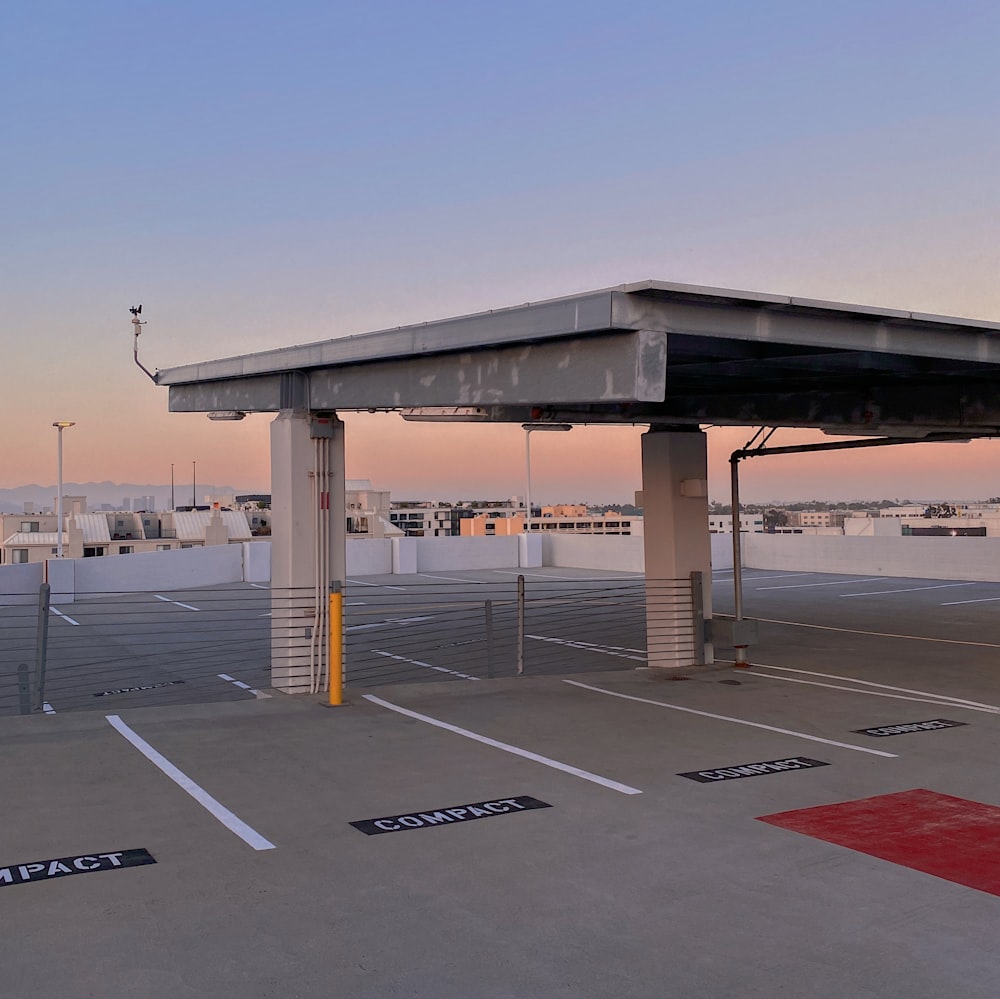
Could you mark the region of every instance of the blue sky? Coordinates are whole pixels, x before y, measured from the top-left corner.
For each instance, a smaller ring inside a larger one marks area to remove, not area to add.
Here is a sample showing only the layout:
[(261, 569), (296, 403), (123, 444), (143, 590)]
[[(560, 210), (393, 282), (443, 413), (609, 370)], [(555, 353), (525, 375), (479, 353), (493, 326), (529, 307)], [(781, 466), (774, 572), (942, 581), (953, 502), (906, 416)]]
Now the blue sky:
[[(236, 428), (166, 413), (166, 397), (132, 368), (128, 305), (145, 304), (144, 359), (161, 366), (409, 323), (651, 277), (998, 319), (997, 249), (1000, 4), (966, 2), (548, 3), (49, 3), (8, 4), (0, 47), (5, 140), (0, 146), (2, 395), (0, 421), (19, 428), (0, 448), (0, 486), (52, 480), (51, 420), (76, 418), (73, 478), (165, 481), (161, 466), (197, 459), (209, 479), (266, 488), (267, 418), (257, 417)], [(582, 454), (548, 482), (539, 471), (540, 498), (623, 499), (639, 484), (635, 433), (580, 430), (561, 444)], [(436, 455), (444, 431), (358, 417), (352, 419), (349, 471), (403, 495), (429, 491), (430, 483), (402, 460), (425, 446)], [(508, 495), (521, 487), (519, 430), (499, 427), (472, 444), (461, 469), (437, 465), (431, 480), (447, 495)], [(963, 496), (1000, 493), (982, 473), (997, 457), (991, 443), (908, 460), (904, 493), (934, 494), (943, 460)], [(878, 478), (885, 461), (845, 482), (844, 472), (772, 473), (747, 487), (764, 495), (893, 495), (901, 477)], [(602, 479), (598, 452), (615, 466)]]

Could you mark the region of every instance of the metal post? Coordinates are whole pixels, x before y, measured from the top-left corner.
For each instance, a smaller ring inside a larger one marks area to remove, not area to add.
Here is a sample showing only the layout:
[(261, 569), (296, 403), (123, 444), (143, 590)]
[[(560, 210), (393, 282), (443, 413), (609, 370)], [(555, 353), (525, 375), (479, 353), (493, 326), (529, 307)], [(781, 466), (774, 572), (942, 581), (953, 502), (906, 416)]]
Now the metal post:
[[(731, 469), (731, 490), (734, 573), (734, 630), (738, 630), (738, 622), (743, 621), (742, 559), (739, 484), (739, 456), (735, 453), (730, 457)], [(735, 655), (735, 665), (739, 668), (747, 668), (746, 645), (734, 645)]]
[(493, 607), (492, 600), (487, 600), (484, 605), (485, 613), (485, 623), (487, 654), (487, 676), (491, 678), (494, 676), (494, 642), (493, 619)]
[(343, 640), (342, 617), (342, 595), (339, 580), (330, 583), (329, 606), (329, 653), (328, 658), (329, 680), (329, 706), (340, 706), (343, 702)]
[(692, 620), (694, 632), (694, 657), (696, 665), (703, 665), (705, 661), (705, 629), (703, 587), (703, 574), (699, 571), (691, 571), (690, 576), (692, 611)]
[(63, 482), (62, 476), (63, 466), (63, 427), (57, 426), (58, 450), (57, 517), (57, 558), (61, 559), (63, 555)]
[(51, 589), (49, 583), (42, 583), (39, 589), (39, 597), (36, 639), (35, 692), (34, 711), (43, 710), (44, 702), (47, 655), (47, 646)]
[(20, 663), (18, 669), (19, 714), (23, 715), (27, 715), (31, 713), (31, 695), (29, 675), (29, 666), (25, 663)]
[(518, 575), (517, 580), (517, 675), (523, 675), (524, 669), (524, 648), (525, 626), (525, 580), (523, 575)]
[(526, 483), (525, 506), (525, 517), (524, 524), (526, 537), (530, 534), (531, 507), (531, 500), (530, 495), (531, 491), (530, 460), (530, 441), (531, 429), (525, 428), (526, 455)]

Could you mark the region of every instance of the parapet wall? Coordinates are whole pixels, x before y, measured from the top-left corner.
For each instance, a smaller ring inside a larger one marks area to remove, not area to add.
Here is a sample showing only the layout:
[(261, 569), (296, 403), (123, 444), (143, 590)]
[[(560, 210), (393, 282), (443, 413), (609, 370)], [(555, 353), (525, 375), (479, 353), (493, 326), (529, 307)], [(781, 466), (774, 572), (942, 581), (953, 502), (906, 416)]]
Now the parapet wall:
[(743, 562), (745, 566), (761, 569), (780, 569), (805, 572), (819, 572), (974, 581), (1000, 581), (1000, 538), (967, 537), (870, 537), (791, 535), (743, 534)]
[[(98, 558), (51, 560), (44, 564), (0, 566), (0, 604), (34, 602), (47, 564), (53, 601), (70, 602), (77, 595), (175, 590), (237, 582), (268, 583), (270, 576), (270, 541), (256, 542)], [(761, 569), (979, 581), (1000, 581), (1000, 538), (896, 537), (743, 534), (743, 565)], [(348, 577), (498, 568), (507, 570), (539, 565), (536, 551), (529, 554), (516, 536), (495, 538), (413, 538), (352, 540), (347, 543)], [(624, 572), (643, 572), (643, 538), (627, 536), (541, 536), (541, 565)], [(712, 535), (713, 569), (733, 568), (731, 535)]]

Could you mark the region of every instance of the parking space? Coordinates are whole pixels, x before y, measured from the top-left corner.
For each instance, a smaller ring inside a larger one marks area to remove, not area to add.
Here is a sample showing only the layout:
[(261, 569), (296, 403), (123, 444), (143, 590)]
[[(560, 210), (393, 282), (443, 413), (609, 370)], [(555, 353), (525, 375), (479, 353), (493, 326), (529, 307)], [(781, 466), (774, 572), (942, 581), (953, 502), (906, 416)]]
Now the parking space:
[[(267, 591), (170, 593), (122, 603), (134, 634), (116, 634), (113, 606), (79, 601), (51, 631), (93, 635), (107, 662), (117, 655), (126, 680), (184, 678), (185, 684), (105, 695), (98, 711), (0, 719), (0, 791), (6, 807), (0, 850), (0, 907), (25, 941), (60, 940), (42, 963), (30, 947), (6, 960), (8, 990), (19, 997), (81, 994), (232, 997), (330, 994), (366, 995), (759, 996), (993, 996), (998, 971), (991, 931), (1000, 903), (976, 845), (1000, 827), (993, 771), (1000, 723), (992, 583), (961, 586), (747, 570), (747, 613), (766, 619), (748, 671), (722, 664), (663, 674), (643, 669), (642, 629), (622, 611), (643, 588), (640, 578), (543, 579), (543, 635), (563, 659), (562, 673), (472, 681), (478, 637), (460, 622), (464, 607), (501, 604), (512, 583), (498, 572), (459, 573), (463, 580), (396, 578), (350, 589), (348, 625), (373, 649), (454, 671), (417, 667), (425, 682), (347, 686), (347, 705), (331, 710), (318, 698), (256, 697), (219, 673), (252, 687), (265, 668), (211, 654), (197, 662), (198, 683), (217, 684), (220, 703), (168, 703), (196, 677), (171, 672), (185, 652), (237, 618), (247, 623), (247, 649), (266, 632)], [(592, 601), (617, 599), (617, 633), (594, 646)], [(156, 862), (118, 870), (115, 856), (145, 848)], [(731, 582), (717, 572), (715, 609), (725, 614)], [(838, 597), (869, 587), (872, 602)], [(85, 674), (83, 649), (66, 676)]]
[[(274, 845), (255, 850), (95, 713), (3, 720), (0, 732), (6, 760), (0, 792), (8, 804), (0, 868), (90, 851), (150, 850), (155, 865), (3, 886), (0, 902), (29, 940), (55, 935), (62, 945), (46, 963), (19, 953), (6, 963), (12, 994), (178, 995), (193, 990), (218, 996), (323, 995), (334, 977), (343, 994), (636, 996), (905, 995), (993, 995), (996, 969), (989, 930), (999, 901), (993, 894), (916, 870), (900, 840), (900, 859), (891, 862), (759, 818), (919, 789), (989, 805), (996, 797), (990, 770), (1000, 721), (990, 703), (963, 705), (932, 676), (912, 678), (930, 697), (866, 686), (866, 663), (851, 659), (849, 690), (779, 681), (780, 669), (703, 668), (675, 681), (644, 670), (396, 686), (350, 692), (347, 706), (332, 710), (309, 698), (117, 711), (126, 725), (197, 787)], [(381, 819), (383, 835), (366, 835), (350, 823)], [(185, 951), (183, 978), (169, 956)], [(938, 718), (965, 724), (912, 727)], [(516, 807), (529, 797), (550, 807)]]

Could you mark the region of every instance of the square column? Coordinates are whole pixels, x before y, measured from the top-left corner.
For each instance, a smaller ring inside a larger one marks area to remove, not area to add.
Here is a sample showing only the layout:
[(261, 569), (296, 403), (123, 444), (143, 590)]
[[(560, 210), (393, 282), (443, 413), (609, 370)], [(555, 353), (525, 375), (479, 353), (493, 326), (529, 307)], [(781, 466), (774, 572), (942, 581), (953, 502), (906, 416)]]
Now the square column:
[[(344, 502), (344, 425), (335, 415), (285, 409), (271, 424), (272, 529), (271, 542), (271, 685), (288, 693), (309, 693), (327, 689), (329, 678), (329, 591), (332, 583), (344, 587), (346, 572), (346, 520)], [(342, 669), (342, 663), (334, 663), (334, 671)]]
[[(641, 437), (648, 666), (653, 667), (684, 667), (714, 660), (712, 645), (705, 642), (703, 655), (701, 637), (696, 632), (700, 622), (699, 609), (707, 621), (711, 618), (711, 544), (708, 520), (707, 473), (707, 437), (699, 428), (652, 428)], [(691, 572), (701, 572), (701, 592), (692, 592)]]

